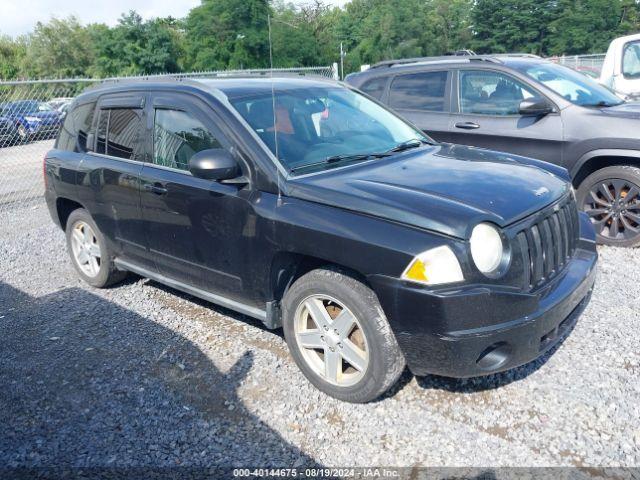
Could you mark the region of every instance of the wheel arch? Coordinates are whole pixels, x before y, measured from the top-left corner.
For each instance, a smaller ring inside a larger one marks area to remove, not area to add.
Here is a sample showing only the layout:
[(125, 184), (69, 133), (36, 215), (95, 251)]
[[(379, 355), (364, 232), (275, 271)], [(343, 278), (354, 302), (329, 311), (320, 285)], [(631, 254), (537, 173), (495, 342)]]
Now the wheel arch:
[(349, 275), (370, 287), (363, 274), (352, 268), (323, 258), (305, 254), (290, 252), (278, 252), (272, 260), (269, 277), (270, 293), (271, 298), (276, 302), (280, 302), (292, 284), (298, 279), (310, 271), (320, 268), (327, 267), (334, 268), (345, 274)]
[(572, 181), (573, 185), (577, 188), (588, 176), (597, 171), (604, 168), (614, 166), (623, 166), (628, 165), (640, 167), (640, 151), (633, 150), (603, 149), (590, 152), (582, 156), (571, 171)]
[(64, 197), (58, 197), (56, 200), (56, 210), (62, 231), (66, 231), (66, 227), (67, 221), (72, 212), (78, 209), (84, 208), (84, 206), (78, 202)]

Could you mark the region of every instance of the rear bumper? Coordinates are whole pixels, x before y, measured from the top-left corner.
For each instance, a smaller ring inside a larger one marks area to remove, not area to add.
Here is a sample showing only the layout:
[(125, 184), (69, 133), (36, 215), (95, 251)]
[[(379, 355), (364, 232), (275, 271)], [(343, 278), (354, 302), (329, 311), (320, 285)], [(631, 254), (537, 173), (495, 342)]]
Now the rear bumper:
[(513, 289), (481, 286), (473, 286), (435, 291), (389, 277), (374, 276), (369, 279), (380, 300), (410, 369), (416, 375), (434, 374), (460, 378), (486, 375), (514, 368), (534, 360), (556, 345), (570, 331), (589, 302), (595, 282), (597, 255), (594, 243), (587, 232), (571, 260), (562, 273), (539, 291), (532, 293), (515, 292)]

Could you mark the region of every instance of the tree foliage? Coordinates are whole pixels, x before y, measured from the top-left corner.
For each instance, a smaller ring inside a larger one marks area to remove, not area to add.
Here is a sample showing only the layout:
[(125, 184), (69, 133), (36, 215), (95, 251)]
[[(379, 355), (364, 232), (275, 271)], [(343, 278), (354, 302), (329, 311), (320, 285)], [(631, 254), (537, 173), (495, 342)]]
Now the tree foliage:
[(638, 4), (633, 0), (612, 1), (608, 0), (559, 0), (556, 17), (549, 26), (550, 34), (547, 53), (559, 55), (563, 54), (600, 53), (606, 50), (612, 38), (636, 31), (640, 25)]
[(203, 0), (201, 5), (191, 10), (186, 20), (186, 55), (188, 68), (196, 70), (213, 70), (229, 68), (264, 67), (268, 66), (268, 30), (267, 18), (271, 12), (268, 0)]
[(0, 35), (0, 78), (97, 76), (101, 77), (186, 71), (269, 67), (269, 32), (267, 18), (271, 17), (273, 62), (276, 67), (326, 65), (339, 61), (340, 43), (346, 51), (345, 71), (354, 71), (364, 64), (391, 58), (438, 55), (469, 47), (480, 53), (520, 52), (555, 55), (604, 52), (612, 38), (640, 30), (640, 0), (351, 0), (342, 8), (332, 7), (325, 0), (242, 0), (203, 0), (184, 19), (162, 18), (144, 20), (135, 10), (123, 15), (115, 26), (100, 24), (83, 25), (74, 16), (37, 24), (31, 34), (14, 39)]
[(73, 77), (83, 75), (92, 64), (94, 59), (89, 35), (87, 29), (82, 26), (77, 18), (72, 16), (66, 19), (53, 19), (47, 23), (37, 22), (34, 31), (26, 40), (26, 52), (21, 67), (24, 74), (31, 77), (43, 77), (53, 75), (57, 77)]
[(103, 77), (108, 76), (165, 73), (171, 73), (180, 71), (179, 59), (182, 53), (182, 39), (179, 30), (179, 22), (171, 18), (144, 21), (140, 15), (132, 11), (120, 18), (117, 26), (109, 28), (104, 25), (91, 25), (88, 29), (92, 37), (92, 42), (94, 46), (95, 62), (89, 71), (95, 76)]

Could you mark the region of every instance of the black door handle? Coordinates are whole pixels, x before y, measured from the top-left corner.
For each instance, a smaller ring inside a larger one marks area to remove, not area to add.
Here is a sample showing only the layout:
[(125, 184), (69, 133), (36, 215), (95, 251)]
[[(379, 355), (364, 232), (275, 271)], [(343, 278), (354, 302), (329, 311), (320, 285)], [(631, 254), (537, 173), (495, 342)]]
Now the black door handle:
[(145, 183), (143, 188), (147, 191), (151, 192), (158, 195), (163, 195), (168, 193), (168, 190), (162, 184), (155, 182), (157, 183), (152, 184), (148, 183), (146, 185)]
[(455, 126), (456, 128), (468, 130), (474, 130), (480, 128), (480, 125), (477, 124), (473, 122), (463, 122), (459, 123), (456, 123)]

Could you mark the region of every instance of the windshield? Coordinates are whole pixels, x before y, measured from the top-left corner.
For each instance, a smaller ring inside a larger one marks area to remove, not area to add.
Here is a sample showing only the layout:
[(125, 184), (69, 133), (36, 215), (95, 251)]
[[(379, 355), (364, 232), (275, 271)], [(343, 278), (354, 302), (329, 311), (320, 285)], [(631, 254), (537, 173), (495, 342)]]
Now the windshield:
[(613, 106), (624, 102), (608, 89), (582, 74), (564, 66), (553, 64), (539, 64), (535, 65), (527, 64), (521, 64), (514, 67), (518, 70), (541, 83), (574, 104), (585, 106)]
[[(384, 108), (364, 96), (345, 88), (330, 86), (326, 87), (294, 88), (275, 92), (275, 101), (270, 93), (230, 100), (232, 104), (287, 170), (299, 173), (312, 168), (326, 168), (337, 165), (345, 157), (359, 156), (350, 160), (364, 160), (370, 155), (383, 153), (405, 144), (425, 142), (429, 140), (423, 134)], [(276, 115), (274, 119), (273, 106), (275, 102)]]
[(624, 50), (622, 68), (622, 72), (625, 78), (630, 79), (635, 79), (640, 78), (640, 41), (634, 41), (636, 42), (631, 42), (625, 45)]

